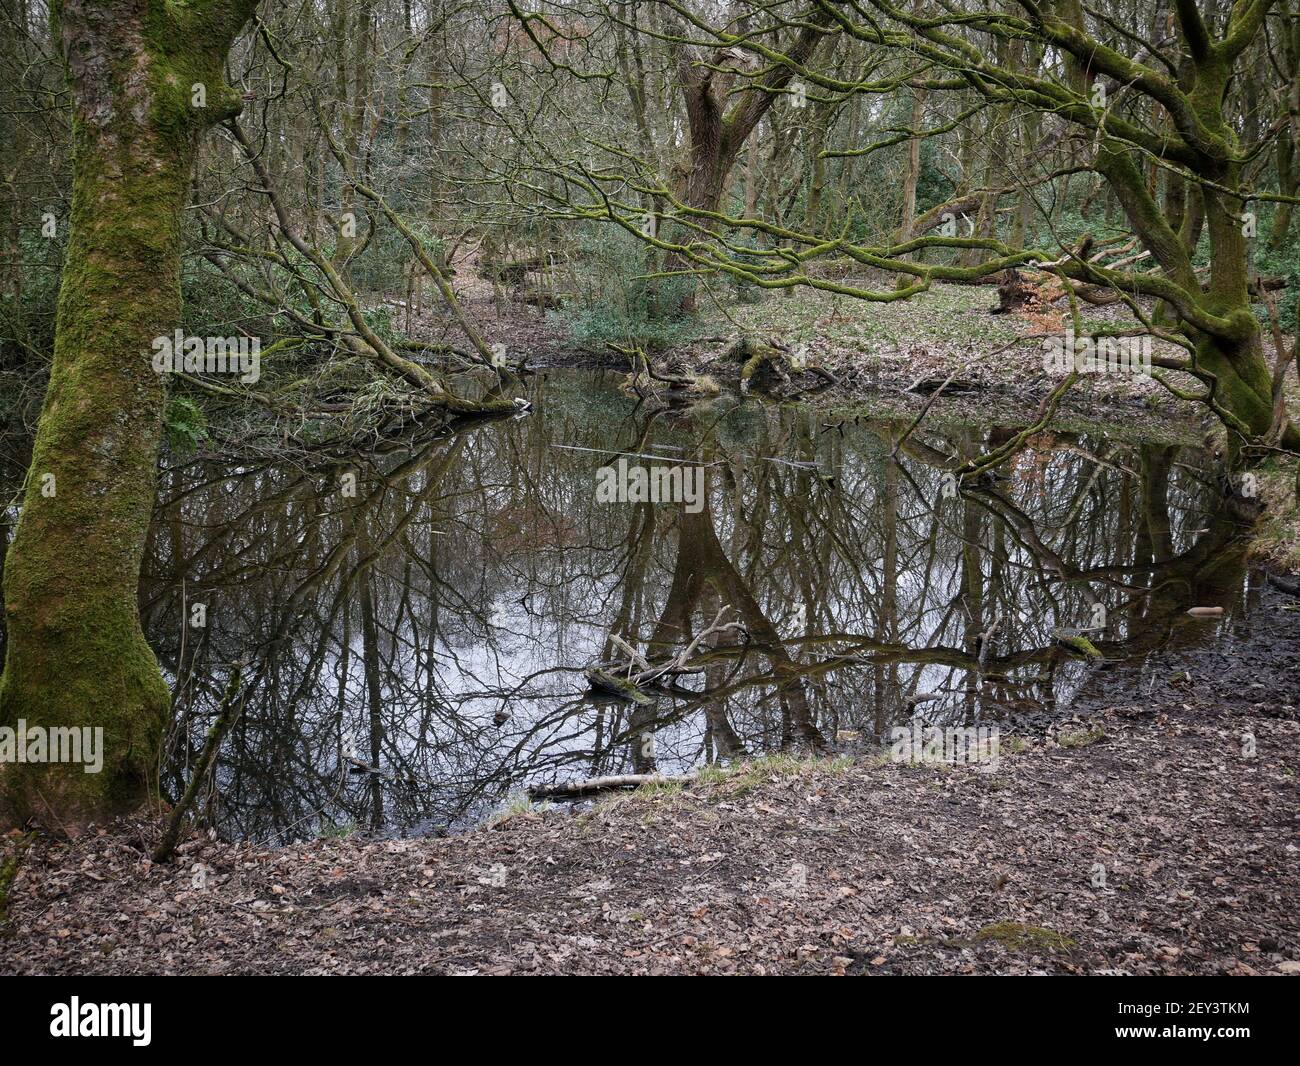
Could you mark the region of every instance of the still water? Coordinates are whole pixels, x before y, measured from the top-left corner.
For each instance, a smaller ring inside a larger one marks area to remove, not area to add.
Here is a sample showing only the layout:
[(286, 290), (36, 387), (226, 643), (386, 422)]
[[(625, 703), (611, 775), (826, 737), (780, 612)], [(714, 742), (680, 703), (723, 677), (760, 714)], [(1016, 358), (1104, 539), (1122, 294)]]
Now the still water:
[[(1132, 670), (1167, 646), (1210, 641), (1240, 613), (1247, 576), (1241, 530), (1229, 517), (1207, 456), (1180, 438), (1068, 426), (1038, 438), (994, 479), (958, 494), (947, 473), (1016, 427), (930, 419), (890, 458), (911, 414), (867, 409), (854, 416), (725, 400), (689, 411), (652, 411), (618, 390), (618, 375), (557, 370), (530, 380), (534, 409), (522, 417), (473, 425), (456, 434), (377, 444), (369, 453), (309, 461), (279, 457), (175, 460), (163, 474), (141, 591), (145, 629), (177, 691), (173, 763), (192, 761), (234, 661), (246, 662), (243, 713), (222, 750), (220, 795), (208, 812), (223, 833), (276, 843), (352, 826), (392, 833), (431, 833), (470, 825), (531, 783), (655, 769), (665, 773), (782, 748), (865, 746), (915, 715), (942, 726), (1058, 715), (1105, 688), (1118, 663)], [(672, 684), (638, 704), (592, 693), (583, 670), (624, 657), (621, 640), (652, 664), (677, 657), (716, 621), (738, 623), (700, 639)], [(622, 456), (630, 466), (699, 469), (697, 497), (677, 502), (613, 502), (599, 486)], [(1094, 664), (1063, 648), (1058, 636), (1084, 630), (1108, 662)], [(1225, 607), (1221, 622), (1188, 620), (1190, 605)]]

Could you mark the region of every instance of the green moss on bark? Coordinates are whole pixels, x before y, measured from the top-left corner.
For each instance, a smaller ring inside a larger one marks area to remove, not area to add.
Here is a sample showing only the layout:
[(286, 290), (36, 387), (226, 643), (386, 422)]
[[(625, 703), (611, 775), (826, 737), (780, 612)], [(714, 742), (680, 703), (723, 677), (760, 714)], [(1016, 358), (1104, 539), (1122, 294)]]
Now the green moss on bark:
[[(55, 826), (106, 817), (135, 807), (148, 795), (171, 697), (139, 624), (137, 599), (139, 574), (155, 488), (166, 384), (152, 368), (152, 339), (172, 332), (180, 318), (180, 230), (198, 138), (205, 126), (238, 108), (221, 76), (221, 59), (252, 4), (168, 4), (142, 0), (115, 4), (65, 0), (54, 11), (73, 100), (74, 180), (70, 234), (59, 298), (54, 360), (33, 450), (21, 516), (6, 563), (4, 588), (9, 638), (0, 694), (0, 724), (104, 728), (103, 769), (94, 775), (69, 764), (7, 766), (0, 778), (0, 797), (9, 819), (37, 818)], [(192, 82), (206, 83), (208, 108), (189, 107)]]

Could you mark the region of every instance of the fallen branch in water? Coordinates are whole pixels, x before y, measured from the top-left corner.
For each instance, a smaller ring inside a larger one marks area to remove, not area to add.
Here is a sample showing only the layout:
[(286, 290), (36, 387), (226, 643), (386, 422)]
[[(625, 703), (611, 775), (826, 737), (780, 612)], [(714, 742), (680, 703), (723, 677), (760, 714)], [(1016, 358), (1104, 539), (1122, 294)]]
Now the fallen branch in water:
[(643, 705), (649, 705), (655, 698), (644, 692), (631, 680), (626, 677), (621, 677), (608, 670), (597, 667), (590, 667), (583, 673), (592, 688), (617, 698)]
[(696, 775), (667, 776), (656, 774), (629, 774), (594, 778), (549, 785), (529, 786), (528, 797), (533, 800), (574, 800), (608, 791), (636, 789), (646, 784), (685, 784), (695, 781)]
[(671, 676), (698, 672), (699, 666), (690, 662), (697, 650), (710, 636), (744, 628), (740, 621), (722, 622), (730, 607), (724, 604), (718, 611), (712, 623), (697, 634), (687, 647), (663, 665), (654, 666), (619, 635), (611, 634), (611, 642), (628, 656), (625, 660), (594, 665), (583, 672), (591, 687), (617, 697), (644, 705), (652, 703), (655, 698), (643, 690), (648, 686), (661, 685)]

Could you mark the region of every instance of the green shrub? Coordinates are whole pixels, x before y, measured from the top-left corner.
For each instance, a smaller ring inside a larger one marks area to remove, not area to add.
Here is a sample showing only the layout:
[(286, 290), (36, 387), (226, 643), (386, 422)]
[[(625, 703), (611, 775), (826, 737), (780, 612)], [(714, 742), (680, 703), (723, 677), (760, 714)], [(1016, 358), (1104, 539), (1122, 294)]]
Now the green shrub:
[(164, 423), (169, 447), (176, 453), (183, 456), (193, 453), (208, 436), (206, 416), (193, 400), (183, 396), (173, 396), (169, 398), (164, 417)]
[(683, 309), (683, 300), (696, 286), (692, 279), (646, 277), (654, 269), (647, 264), (647, 245), (629, 233), (609, 227), (592, 228), (582, 232), (575, 261), (579, 266), (578, 282), (582, 290), (557, 313), (576, 345), (596, 349), (610, 343), (639, 346), (648, 350), (663, 349), (690, 342), (700, 329), (693, 313)]
[[(358, 292), (393, 294), (404, 294), (406, 286), (406, 268), (414, 254), (407, 240), (380, 212), (375, 211), (378, 229), (363, 253), (352, 259), (348, 267), (350, 281)], [(434, 235), (426, 224), (408, 219), (403, 219), (420, 240), (431, 259), (440, 264), (444, 250), (442, 241)], [(358, 236), (364, 236), (364, 216), (358, 211)]]
[[(1270, 228), (1261, 222), (1259, 234), (1255, 239), (1255, 250), (1252, 272), (1269, 278), (1280, 277), (1287, 281), (1286, 289), (1273, 293), (1283, 330), (1294, 331), (1297, 325), (1297, 301), (1300, 296), (1300, 260), (1296, 255), (1294, 244), (1289, 243), (1278, 249), (1269, 248), (1267, 243)], [(1268, 312), (1264, 304), (1256, 304), (1256, 311), (1262, 321), (1267, 322)]]

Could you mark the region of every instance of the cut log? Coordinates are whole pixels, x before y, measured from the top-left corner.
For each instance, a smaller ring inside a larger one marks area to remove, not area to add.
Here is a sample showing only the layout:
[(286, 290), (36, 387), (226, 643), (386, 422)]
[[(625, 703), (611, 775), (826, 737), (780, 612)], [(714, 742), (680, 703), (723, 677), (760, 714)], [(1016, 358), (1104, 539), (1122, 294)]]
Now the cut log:
[(695, 781), (695, 775), (667, 776), (656, 774), (628, 774), (594, 778), (548, 785), (529, 786), (528, 791), (529, 798), (533, 800), (577, 800), (604, 792), (633, 790), (647, 784), (685, 784)]

